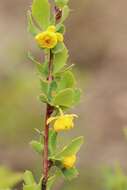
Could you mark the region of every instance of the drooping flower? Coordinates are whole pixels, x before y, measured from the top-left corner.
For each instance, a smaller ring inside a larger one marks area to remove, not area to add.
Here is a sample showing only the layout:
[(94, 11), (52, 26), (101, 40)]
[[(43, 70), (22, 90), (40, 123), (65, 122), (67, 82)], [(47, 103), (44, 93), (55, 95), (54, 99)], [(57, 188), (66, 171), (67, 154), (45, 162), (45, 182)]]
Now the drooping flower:
[(63, 161), (62, 162), (63, 166), (67, 169), (71, 168), (75, 165), (76, 159), (76, 155), (71, 155), (73, 156), (64, 157)]
[(66, 115), (62, 115), (54, 117), (50, 117), (47, 122), (48, 124), (55, 120), (54, 125), (53, 126), (55, 131), (58, 132), (60, 131), (72, 129), (74, 126), (74, 121), (73, 123), (74, 117), (79, 117), (77, 115), (73, 114), (64, 114)]
[(51, 49), (55, 47), (56, 46), (58, 42), (63, 42), (63, 35), (60, 33), (56, 32), (56, 27), (53, 25), (52, 25), (48, 27), (47, 30), (38, 34), (37, 34), (35, 38), (40, 47), (43, 48)]

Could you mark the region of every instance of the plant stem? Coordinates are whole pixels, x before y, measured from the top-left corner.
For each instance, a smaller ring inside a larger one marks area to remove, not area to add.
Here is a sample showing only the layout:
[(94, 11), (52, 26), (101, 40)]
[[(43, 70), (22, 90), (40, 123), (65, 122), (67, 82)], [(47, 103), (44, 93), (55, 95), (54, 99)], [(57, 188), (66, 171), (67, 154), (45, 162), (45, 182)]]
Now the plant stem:
[[(47, 121), (50, 117), (53, 111), (53, 107), (48, 104), (46, 106), (45, 124), (44, 133), (44, 144), (43, 159), (43, 169), (44, 177), (42, 181), (42, 190), (46, 190), (47, 188), (48, 173), (49, 169), (48, 151), (48, 146), (49, 130), (49, 124), (47, 124)], [(52, 51), (51, 53), (51, 49), (49, 55), (48, 71), (49, 72), (47, 80), (50, 82), (53, 80), (52, 73), (53, 56)]]
[[(43, 160), (43, 170), (44, 176), (42, 181), (42, 185), (41, 189), (44, 190), (48, 189), (47, 188), (48, 174), (50, 167), (49, 168), (48, 152), (48, 146), (49, 130), (49, 124), (47, 124), (48, 117), (49, 119), (50, 117), (53, 112), (53, 107), (51, 105), (47, 104), (46, 107), (45, 125), (44, 134), (44, 143)], [(50, 82), (53, 80), (52, 72), (53, 60), (53, 54), (51, 50), (50, 51), (49, 56), (48, 71), (48, 73), (49, 71), (47, 80)], [(56, 22), (58, 22), (62, 15), (62, 11), (59, 8), (55, 7), (55, 15), (56, 13), (55, 18)]]

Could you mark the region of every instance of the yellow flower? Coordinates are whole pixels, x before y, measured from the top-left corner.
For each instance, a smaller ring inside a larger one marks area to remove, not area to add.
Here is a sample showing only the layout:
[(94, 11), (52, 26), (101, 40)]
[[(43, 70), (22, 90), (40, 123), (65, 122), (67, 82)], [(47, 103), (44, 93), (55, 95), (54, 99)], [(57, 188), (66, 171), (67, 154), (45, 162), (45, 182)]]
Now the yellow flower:
[(38, 43), (40, 47), (45, 48), (51, 49), (52, 48), (56, 46), (57, 42), (57, 37), (55, 33), (47, 30), (48, 31), (43, 32), (38, 34), (35, 38)]
[(50, 117), (47, 122), (48, 124), (52, 122), (54, 120), (55, 120), (54, 125), (54, 130), (57, 132), (65, 130), (68, 130), (74, 127), (74, 122), (73, 124), (74, 117), (77, 117), (77, 115), (73, 114), (65, 114), (67, 115), (62, 115), (54, 117)]
[(52, 25), (48, 27), (47, 30), (38, 34), (37, 34), (35, 38), (40, 47), (43, 48), (51, 49), (55, 47), (56, 46), (58, 42), (63, 42), (63, 35), (60, 33), (56, 32), (56, 27), (53, 25)]
[(66, 157), (65, 156), (62, 162), (64, 167), (68, 169), (73, 167), (76, 161), (76, 156), (74, 155)]

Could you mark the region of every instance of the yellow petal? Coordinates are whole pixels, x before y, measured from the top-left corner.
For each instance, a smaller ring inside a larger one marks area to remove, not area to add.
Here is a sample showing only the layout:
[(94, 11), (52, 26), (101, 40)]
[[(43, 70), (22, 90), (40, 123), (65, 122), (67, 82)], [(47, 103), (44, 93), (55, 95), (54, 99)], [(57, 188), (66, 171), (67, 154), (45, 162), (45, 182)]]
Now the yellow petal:
[(78, 115), (74, 114), (66, 114), (65, 116), (71, 117), (75, 117), (78, 118)]
[(38, 41), (43, 34), (43, 32), (40, 33), (35, 36), (36, 41), (37, 39)]
[(59, 117), (51, 117), (47, 120), (47, 124), (48, 124), (57, 119)]
[(50, 25), (52, 26), (49, 26), (47, 30), (51, 32), (54, 32), (55, 34), (56, 30), (56, 27), (54, 25)]
[(73, 156), (64, 157), (63, 162), (64, 167), (67, 168), (72, 168), (74, 165), (76, 161), (76, 156), (75, 155), (71, 155)]
[(58, 42), (63, 42), (63, 35), (62, 34), (57, 32), (57, 34), (56, 32)]
[(54, 129), (57, 133), (58, 132), (65, 130), (65, 129), (61, 124), (60, 126), (54, 125)]
[(45, 48), (46, 48), (50, 49), (55, 47), (57, 43), (57, 37), (55, 33), (50, 31), (45, 31), (43, 32), (38, 34), (35, 38), (40, 47)]

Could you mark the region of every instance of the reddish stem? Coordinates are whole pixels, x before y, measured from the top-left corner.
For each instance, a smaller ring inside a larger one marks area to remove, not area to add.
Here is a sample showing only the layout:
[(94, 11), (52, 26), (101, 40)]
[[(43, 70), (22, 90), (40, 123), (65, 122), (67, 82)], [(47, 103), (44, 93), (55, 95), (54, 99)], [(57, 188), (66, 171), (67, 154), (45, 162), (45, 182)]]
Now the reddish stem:
[[(48, 104), (47, 103), (46, 111), (45, 122), (44, 137), (44, 144), (43, 159), (43, 169), (44, 177), (42, 183), (42, 190), (46, 190), (47, 183), (48, 177), (49, 166), (48, 153), (48, 145), (49, 129), (49, 124), (47, 124), (47, 121), (50, 117), (53, 111), (53, 107)], [(49, 72), (47, 80), (50, 82), (51, 80), (52, 82), (52, 69), (53, 59), (53, 55), (50, 49), (49, 63), (48, 68)]]
[[(53, 112), (53, 107), (48, 104), (47, 105), (46, 111), (45, 122), (44, 137), (44, 144), (43, 159), (43, 167), (44, 177), (42, 181), (42, 188), (40, 189), (45, 190), (47, 189), (48, 173), (50, 168), (49, 164), (48, 155), (48, 146), (49, 130), (49, 124), (47, 124), (48, 117), (49, 119), (50, 117)], [(49, 81), (49, 82), (53, 80), (52, 72), (53, 60), (53, 54), (51, 50), (50, 51), (49, 61), (48, 70), (49, 72), (47, 80)], [(57, 23), (60, 19), (62, 15), (62, 11), (59, 8), (55, 7), (56, 17), (56, 21)]]

